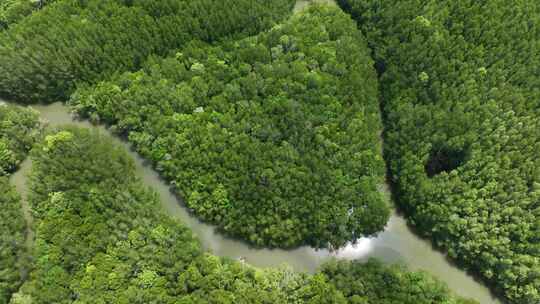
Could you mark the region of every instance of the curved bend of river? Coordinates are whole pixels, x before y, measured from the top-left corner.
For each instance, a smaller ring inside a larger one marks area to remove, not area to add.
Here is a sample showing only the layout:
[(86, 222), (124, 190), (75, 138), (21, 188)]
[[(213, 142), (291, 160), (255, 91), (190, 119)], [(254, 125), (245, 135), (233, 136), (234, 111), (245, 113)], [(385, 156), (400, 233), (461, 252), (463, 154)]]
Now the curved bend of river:
[[(192, 216), (174, 194), (170, 191), (170, 187), (149, 164), (133, 151), (128, 143), (114, 136), (113, 137), (116, 143), (124, 147), (135, 160), (138, 175), (146, 185), (151, 187), (160, 195), (163, 206), (169, 215), (180, 220), (193, 231), (205, 249), (214, 254), (235, 259), (242, 257), (247, 263), (259, 267), (279, 266), (283, 264), (287, 264), (297, 271), (315, 272), (318, 266), (326, 260), (332, 257), (351, 259), (367, 259), (371, 257), (375, 257), (387, 263), (402, 262), (412, 270), (423, 270), (435, 276), (446, 283), (458, 295), (478, 300), (482, 304), (500, 303), (490, 292), (488, 288), (483, 285), (448, 261), (445, 255), (433, 249), (429, 241), (424, 240), (415, 235), (408, 227), (404, 218), (394, 212), (385, 230), (376, 237), (359, 239), (356, 245), (350, 245), (333, 252), (326, 250), (316, 250), (306, 246), (291, 250), (253, 248), (241, 241), (227, 238), (217, 232), (214, 226), (202, 222)], [(68, 107), (60, 103), (55, 103), (50, 105), (42, 105), (32, 106), (50, 126), (69, 124), (87, 128), (99, 129), (104, 133), (111, 134), (103, 126), (95, 126), (86, 121), (74, 121)], [(30, 161), (26, 160), (19, 171), (12, 175), (11, 180), (24, 198), (28, 190), (26, 184), (26, 176), (31, 167)]]
[[(430, 242), (416, 236), (406, 224), (406, 220), (394, 211), (385, 229), (376, 237), (358, 239), (356, 245), (349, 245), (336, 251), (318, 250), (306, 246), (291, 250), (254, 248), (239, 240), (231, 239), (219, 234), (213, 226), (202, 222), (190, 214), (179, 199), (170, 191), (170, 187), (148, 163), (132, 150), (130, 144), (116, 137), (111, 135), (116, 143), (124, 147), (130, 156), (134, 158), (138, 175), (145, 184), (155, 190), (160, 196), (163, 207), (170, 216), (178, 219), (192, 230), (206, 250), (216, 255), (236, 259), (241, 257), (249, 264), (259, 267), (273, 267), (287, 264), (297, 271), (313, 273), (324, 262), (330, 258), (357, 259), (367, 259), (373, 257), (387, 263), (404, 263), (409, 269), (426, 271), (446, 283), (452, 291), (461, 296), (474, 299), (483, 304), (494, 304), (501, 303), (487, 288), (468, 274), (451, 263), (444, 254), (432, 248)], [(32, 106), (50, 126), (64, 125), (68, 124), (86, 128), (99, 129), (102, 133), (111, 134), (102, 126), (95, 126), (86, 121), (74, 120), (68, 108), (60, 102), (48, 105), (36, 105)], [(23, 198), (23, 207), (27, 223), (32, 224), (29, 208), (24, 200), (28, 192), (26, 177), (32, 167), (29, 158), (21, 164), (19, 170), (9, 178)], [(333, 0), (316, 0), (312, 1), (298, 0), (294, 12), (302, 10), (312, 2), (333, 3)], [(34, 231), (28, 230), (27, 245), (31, 246)], [(388, 191), (382, 189), (386, 193), (389, 201)]]
[[(306, 246), (291, 250), (254, 248), (239, 240), (231, 239), (219, 234), (213, 226), (202, 222), (190, 214), (179, 199), (170, 191), (170, 187), (147, 162), (132, 150), (130, 144), (112, 135), (117, 144), (123, 146), (134, 159), (138, 175), (145, 184), (155, 190), (160, 196), (163, 207), (170, 216), (178, 219), (192, 230), (206, 250), (220, 256), (236, 259), (240, 257), (253, 266), (262, 267), (280, 266), (286, 264), (298, 271), (313, 273), (324, 262), (330, 258), (357, 259), (366, 259), (374, 257), (387, 263), (404, 263), (412, 270), (423, 270), (433, 275), (447, 284), (452, 291), (461, 296), (474, 299), (483, 304), (493, 304), (502, 303), (490, 291), (487, 287), (450, 262), (443, 253), (433, 249), (430, 242), (415, 235), (407, 225), (406, 220), (394, 211), (385, 229), (376, 237), (358, 239), (356, 245), (349, 245), (334, 252), (326, 250), (317, 250)], [(68, 108), (60, 102), (48, 105), (36, 105), (32, 106), (50, 126), (64, 125), (69, 124), (87, 128), (98, 129), (104, 133), (111, 134), (102, 126), (95, 126), (86, 121), (74, 120)], [(32, 166), (28, 158), (21, 164), (20, 168), (10, 179), (24, 199), (28, 191), (25, 178)], [(298, 0), (295, 9), (295, 13), (305, 8), (312, 2), (333, 3), (333, 0)], [(26, 219), (31, 225), (32, 221), (27, 204), (22, 202)], [(33, 232), (29, 229), (27, 239), (29, 247), (33, 238)], [(391, 196), (387, 195), (389, 201)]]

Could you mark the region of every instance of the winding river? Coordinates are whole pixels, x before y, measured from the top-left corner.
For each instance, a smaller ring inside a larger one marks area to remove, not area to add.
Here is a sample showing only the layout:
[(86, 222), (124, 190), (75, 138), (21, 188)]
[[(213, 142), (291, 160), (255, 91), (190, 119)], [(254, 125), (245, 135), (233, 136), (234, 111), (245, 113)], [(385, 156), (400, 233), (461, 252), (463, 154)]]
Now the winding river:
[[(401, 262), (407, 265), (411, 270), (423, 270), (437, 277), (448, 284), (453, 291), (462, 296), (476, 299), (482, 304), (501, 303), (490, 292), (488, 288), (478, 282), (474, 278), (451, 263), (443, 254), (432, 248), (430, 242), (420, 238), (413, 233), (402, 216), (394, 212), (385, 230), (376, 237), (359, 239), (356, 245), (350, 245), (333, 252), (326, 250), (316, 250), (306, 246), (291, 250), (253, 248), (242, 241), (228, 238), (216, 232), (214, 227), (200, 221), (189, 213), (180, 200), (170, 191), (170, 187), (147, 162), (132, 150), (130, 144), (114, 136), (115, 143), (124, 147), (135, 160), (138, 175), (146, 185), (153, 188), (160, 195), (163, 206), (169, 215), (178, 219), (188, 226), (199, 239), (205, 249), (217, 255), (233, 258), (243, 257), (248, 264), (260, 267), (278, 266), (287, 264), (297, 271), (315, 272), (318, 266), (326, 260), (332, 257), (351, 259), (367, 259), (373, 256), (387, 263)], [(78, 121), (73, 119), (68, 107), (60, 103), (56, 103), (49, 105), (42, 105), (32, 106), (50, 126), (70, 124), (81, 127), (98, 129), (105, 133), (111, 134), (102, 126), (95, 126), (86, 121)], [(26, 177), (31, 167), (30, 161), (26, 160), (21, 165), (21, 169), (11, 176), (11, 181), (24, 198), (27, 192)], [(31, 221), (27, 206), (24, 207), (27, 220)], [(389, 201), (388, 191), (380, 189), (386, 193)]]
[[(431, 243), (415, 235), (407, 225), (405, 219), (395, 211), (392, 215), (385, 230), (376, 237), (359, 239), (356, 245), (349, 245), (334, 252), (326, 250), (318, 250), (308, 247), (302, 247), (292, 250), (268, 249), (253, 248), (242, 241), (228, 238), (216, 232), (215, 228), (198, 220), (190, 214), (179, 199), (170, 191), (170, 187), (147, 162), (132, 150), (130, 144), (118, 138), (113, 136), (116, 143), (124, 147), (135, 160), (138, 175), (146, 185), (152, 188), (160, 195), (163, 206), (169, 215), (178, 219), (191, 229), (198, 238), (205, 249), (217, 255), (236, 259), (241, 257), (249, 264), (260, 267), (278, 266), (286, 264), (296, 270), (311, 273), (315, 272), (320, 264), (332, 257), (348, 259), (367, 259), (373, 256), (387, 263), (400, 262), (406, 264), (411, 270), (423, 270), (435, 276), (446, 283), (456, 293), (461, 296), (475, 299), (482, 304), (492, 304), (501, 303), (486, 287), (448, 260), (444, 254), (432, 248)], [(105, 133), (110, 134), (103, 126), (95, 126), (86, 121), (74, 120), (68, 107), (60, 103), (55, 103), (50, 105), (36, 105), (32, 107), (40, 113), (42, 119), (52, 126), (69, 124), (87, 128), (98, 129)], [(26, 177), (31, 167), (31, 162), (27, 159), (21, 164), (20, 168), (10, 179), (24, 199), (28, 191), (26, 183)], [(311, 1), (299, 0), (294, 11), (299, 11), (308, 6)], [(27, 221), (31, 224), (32, 220), (28, 206), (23, 202), (23, 207)], [(33, 238), (33, 232), (29, 228), (27, 240), (30, 247)], [(316, 0), (312, 2), (332, 3), (332, 0)], [(381, 189), (391, 204), (387, 189)]]

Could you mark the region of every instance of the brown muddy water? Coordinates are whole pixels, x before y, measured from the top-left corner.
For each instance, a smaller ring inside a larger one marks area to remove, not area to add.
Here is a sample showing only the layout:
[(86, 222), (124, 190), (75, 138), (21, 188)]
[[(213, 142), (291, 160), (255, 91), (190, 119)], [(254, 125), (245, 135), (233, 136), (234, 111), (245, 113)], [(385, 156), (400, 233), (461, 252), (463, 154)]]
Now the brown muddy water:
[[(449, 261), (444, 254), (432, 248), (431, 243), (419, 237), (407, 226), (406, 221), (402, 216), (394, 212), (387, 225), (386, 229), (376, 237), (359, 239), (355, 245), (349, 245), (334, 252), (326, 250), (316, 250), (306, 246), (291, 250), (253, 248), (244, 242), (226, 237), (217, 232), (214, 226), (202, 222), (190, 214), (178, 197), (170, 191), (170, 185), (159, 177), (158, 173), (137, 154), (132, 151), (130, 144), (112, 135), (117, 144), (123, 146), (135, 160), (138, 175), (147, 186), (153, 188), (160, 196), (163, 207), (170, 216), (179, 220), (191, 229), (206, 250), (220, 256), (236, 259), (242, 258), (249, 264), (260, 267), (280, 266), (286, 264), (296, 270), (310, 273), (315, 272), (318, 266), (330, 258), (357, 259), (366, 259), (374, 257), (388, 263), (400, 262), (406, 264), (411, 270), (423, 270), (435, 276), (446, 283), (456, 294), (477, 300), (483, 304), (501, 303), (490, 293), (489, 289)], [(45, 105), (31, 106), (40, 113), (42, 119), (48, 122), (50, 126), (55, 126), (69, 124), (81, 127), (97, 129), (104, 133), (111, 134), (103, 126), (95, 126), (86, 121), (77, 121), (73, 119), (68, 107), (60, 103)], [(21, 169), (11, 176), (12, 182), (24, 198), (27, 192), (26, 176), (31, 168), (30, 160), (26, 160), (21, 165)], [(28, 207), (24, 204), (26, 218), (31, 221)], [(381, 191), (385, 192), (388, 200), (391, 200), (386, 187), (381, 187)]]

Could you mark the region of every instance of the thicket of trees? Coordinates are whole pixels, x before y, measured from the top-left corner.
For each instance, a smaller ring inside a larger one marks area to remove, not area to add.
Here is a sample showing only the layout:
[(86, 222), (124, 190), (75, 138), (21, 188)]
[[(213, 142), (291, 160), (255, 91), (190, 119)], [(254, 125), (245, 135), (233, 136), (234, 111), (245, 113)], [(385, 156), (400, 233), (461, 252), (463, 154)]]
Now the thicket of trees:
[(40, 129), (39, 114), (32, 110), (16, 106), (7, 105), (0, 101), (0, 176), (5, 176), (14, 171), (21, 161), (25, 159), (26, 155), (40, 135)]
[(0, 30), (6, 29), (9, 25), (15, 23), (26, 16), (32, 13), (35, 7), (32, 1), (22, 0), (2, 0), (0, 3)]
[[(35, 265), (29, 280), (13, 298), (11, 304), (35, 303), (122, 303), (126, 304), (149, 303), (246, 303), (310, 303), (314, 304), (341, 303), (395, 303), (379, 301), (383, 288), (391, 295), (394, 289), (401, 299), (407, 299), (408, 295), (419, 303), (433, 303), (432, 299), (446, 299), (448, 304), (463, 303), (449, 295), (449, 291), (423, 274), (410, 274), (370, 262), (362, 272), (360, 264), (351, 264), (358, 271), (354, 272), (345, 264), (328, 264), (322, 272), (312, 275), (296, 273), (287, 268), (273, 269), (258, 269), (239, 262), (220, 258), (203, 252), (189, 229), (163, 214), (158, 197), (152, 190), (144, 187), (135, 175), (133, 162), (122, 148), (113, 145), (110, 138), (93, 131), (71, 127), (48, 131), (44, 139), (32, 152), (31, 201), (36, 219), (36, 242), (34, 252)], [(352, 283), (351, 274), (360, 281), (365, 280), (366, 290)], [(434, 288), (431, 293), (418, 294), (417, 289)]]
[(172, 49), (179, 48), (193, 39), (211, 42), (225, 37), (254, 34), (273, 25), (277, 21), (287, 16), (294, 5), (294, 0), (276, 0), (272, 1), (254, 0), (226, 0), (222, 1), (206, 0), (163, 0), (159, 1), (143, 0), (91, 0), (87, 1), (63, 0), (50, 5), (15, 24), (7, 30), (0, 32), (0, 95), (23, 102), (43, 102), (61, 100), (66, 100), (78, 82), (93, 82), (119, 71), (137, 70), (150, 54), (165, 55)]
[(21, 20), (25, 17), (29, 15), (36, 10), (40, 9), (46, 5), (55, 1), (56, 0), (0, 0), (0, 31), (5, 29)]
[(304, 12), (260, 35), (211, 47), (193, 43), (173, 57), (153, 60), (140, 72), (122, 74), (114, 80), (76, 91), (70, 102), (80, 114), (113, 125), (117, 132), (126, 134), (143, 156), (153, 161), (162, 175), (172, 182), (189, 207), (200, 217), (217, 225), (227, 234), (238, 236), (258, 246), (290, 247), (306, 244), (317, 247), (339, 247), (362, 236), (374, 234), (383, 229), (389, 217), (389, 209), (378, 190), (385, 174), (384, 163), (380, 154), (380, 123), (376, 75), (364, 41), (354, 22), (338, 8), (321, 6)]
[(328, 279), (346, 298), (348, 304), (431, 304), (435, 303), (446, 304), (473, 304), (478, 302), (453, 296), (447, 286), (425, 273), (408, 271), (404, 265), (384, 265), (375, 259), (371, 259), (366, 262), (355, 261), (335, 260), (322, 265), (321, 271)]
[(0, 271), (0, 304), (6, 304), (11, 297), (12, 293), (16, 291), (22, 283), (22, 269), (25, 265), (21, 264), (25, 250), (24, 246), (25, 236), (25, 221), (22, 214), (20, 198), (14, 189), (10, 184), (6, 176), (0, 176)]
[(20, 197), (9, 183), (8, 175), (13, 172), (19, 162), (24, 158), (39, 134), (39, 122), (37, 114), (33, 111), (17, 107), (0, 104), (0, 304), (8, 303), (12, 293), (18, 289), (22, 282), (22, 270), (25, 266), (24, 262), (25, 246), (24, 248), (26, 223), (22, 213)]
[(133, 162), (122, 148), (113, 145), (109, 137), (84, 129), (67, 127), (57, 130), (52, 130), (32, 152), (31, 202), (37, 223), (34, 257), (35, 263), (30, 279), (14, 297), (13, 303), (242, 303), (320, 303), (343, 302), (339, 293), (322, 275), (312, 276), (294, 273), (286, 269), (261, 270), (233, 261), (221, 259), (203, 252), (189, 229), (163, 214), (157, 194), (142, 185), (135, 175)]
[(397, 189), (399, 201), (410, 216), (410, 221), (465, 266), (478, 272), (512, 303), (537, 304), (540, 300), (540, 79), (538, 69), (540, 57), (540, 1), (514, 1), (511, 6), (503, 0), (485, 1), (404, 1), (340, 0), (342, 7), (351, 12), (368, 39), (379, 69), (387, 132), (386, 136), (388, 161)]
[[(350, 12), (367, 38), (374, 62), (364, 38), (350, 19), (337, 8), (319, 7), (310, 9), (279, 25), (273, 25), (290, 13), (294, 0), (159, 0), (62, 0), (35, 12), (42, 2), (0, 0), (0, 95), (24, 102), (65, 100), (82, 84), (69, 102), (82, 115), (107, 124), (134, 143), (141, 154), (152, 161), (199, 217), (216, 224), (226, 233), (244, 238), (255, 245), (289, 247), (306, 244), (318, 247), (335, 247), (382, 229), (390, 213), (376, 187), (383, 181), (384, 165), (380, 155), (377, 77), (372, 65), (378, 69), (386, 128), (386, 153), (399, 202), (415, 226), (466, 267), (478, 272), (513, 304), (537, 304), (540, 300), (540, 33), (540, 1), (472, 1), (468, 0), (339, 0), (341, 7)], [(0, 105), (0, 304), (55, 303), (427, 303), (465, 304), (471, 301), (455, 298), (442, 284), (422, 273), (411, 273), (398, 266), (385, 267), (377, 262), (331, 262), (313, 277), (286, 269), (256, 269), (248, 265), (203, 253), (190, 230), (162, 213), (157, 195), (136, 178), (132, 160), (105, 135), (70, 127), (52, 130), (42, 138), (38, 118), (34, 111)], [(21, 273), (25, 225), (18, 196), (6, 180), (38, 138), (44, 140), (35, 148), (30, 201), (37, 224), (33, 271), (21, 290), (11, 297), (22, 283)]]

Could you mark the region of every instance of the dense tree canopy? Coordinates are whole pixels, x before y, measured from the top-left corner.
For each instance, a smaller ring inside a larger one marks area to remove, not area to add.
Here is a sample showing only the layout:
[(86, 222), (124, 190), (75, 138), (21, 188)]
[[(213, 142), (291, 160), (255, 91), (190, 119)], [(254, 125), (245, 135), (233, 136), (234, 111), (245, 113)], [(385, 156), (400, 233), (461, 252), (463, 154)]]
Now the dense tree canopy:
[(393, 178), (397, 185), (399, 201), (411, 217), (411, 222), (466, 266), (477, 271), (513, 303), (537, 304), (540, 300), (540, 92), (538, 67), (540, 58), (540, 1), (514, 1), (511, 6), (503, 0), (485, 1), (401, 1), (341, 0), (342, 6), (351, 12), (368, 38), (379, 68), (387, 130), (387, 153)]
[[(398, 200), (414, 226), (465, 267), (479, 273), (513, 304), (539, 304), (540, 298), (540, 1), (467, 0), (339, 0), (340, 5), (355, 18), (357, 25), (339, 9), (319, 5), (276, 25), (290, 13), (294, 0), (64, 0), (58, 1), (0, 0), (0, 95), (24, 102), (67, 100), (80, 115), (111, 125), (112, 130), (127, 137), (172, 185), (195, 214), (227, 233), (259, 246), (290, 247), (306, 244), (316, 247), (339, 247), (362, 236), (375, 234), (385, 226), (390, 212), (378, 190), (385, 172), (381, 155), (379, 103), (382, 99), (387, 160)], [(136, 177), (133, 160), (106, 135), (69, 126), (42, 132), (37, 112), (0, 103), (0, 304), (92, 303), (241, 303), (468, 304), (473, 302), (455, 297), (442, 283), (422, 272), (410, 272), (401, 266), (385, 266), (375, 261), (331, 261), (314, 275), (296, 273), (287, 268), (261, 269), (204, 252), (188, 227), (165, 215), (157, 195)], [(25, 221), (21, 208), (21, 199), (7, 179), (34, 145), (30, 201), (37, 228), (31, 270), (26, 279)]]
[(72, 96), (71, 103), (81, 114), (113, 125), (118, 132), (126, 134), (143, 156), (152, 160), (165, 177), (174, 184), (189, 208), (202, 218), (218, 225), (225, 233), (241, 237), (256, 245), (287, 247), (307, 244), (318, 247), (341, 246), (364, 235), (371, 235), (383, 229), (390, 213), (377, 187), (383, 183), (384, 163), (380, 154), (379, 134), (381, 127), (378, 105), (376, 75), (364, 41), (352, 20), (338, 8), (320, 6), (304, 12), (260, 35), (210, 48), (194, 43), (171, 58), (151, 61), (142, 71), (122, 75), (114, 80), (80, 90)]
[(0, 272), (0, 304), (4, 304), (8, 303), (12, 293), (18, 289), (22, 282), (22, 258), (25, 251), (24, 245), (25, 237), (25, 221), (22, 214), (20, 198), (5, 176), (0, 176)]
[(24, 102), (65, 100), (73, 90), (77, 82), (93, 82), (119, 71), (136, 70), (150, 54), (166, 55), (170, 49), (177, 48), (194, 39), (210, 42), (237, 34), (254, 34), (273, 25), (276, 20), (286, 17), (294, 4), (294, 0), (276, 0), (272, 1), (254, 0), (225, 0), (221, 1), (207, 0), (129, 0), (91, 0), (87, 1), (63, 0), (50, 5), (15, 24), (8, 29), (0, 33), (0, 95)]
[(31, 148), (33, 144), (40, 135), (39, 128), (40, 123), (38, 113), (34, 111), (15, 106), (7, 105), (0, 100), (0, 176), (4, 176), (14, 171), (21, 161), (25, 158), (27, 153)]
[[(13, 298), (11, 304), (35, 303), (109, 303), (130, 304), (163, 303), (167, 304), (192, 303), (268, 304), (281, 303), (339, 304), (354, 303), (398, 303), (394, 302), (379, 302), (383, 288), (388, 288), (389, 299), (406, 298), (407, 293), (420, 303), (460, 303), (440, 284), (423, 274), (408, 273), (400, 268), (385, 268), (371, 261), (366, 267), (359, 264), (328, 264), (321, 273), (313, 275), (297, 273), (286, 268), (260, 269), (235, 261), (220, 258), (203, 252), (188, 228), (163, 214), (158, 197), (151, 189), (146, 189), (136, 177), (133, 162), (121, 148), (113, 144), (109, 137), (84, 129), (65, 127), (49, 131), (42, 142), (32, 151), (31, 201), (37, 221), (36, 242), (34, 252), (35, 265), (29, 280)], [(362, 290), (352, 283), (352, 275), (365, 283), (366, 290)], [(423, 294), (412, 293), (423, 288), (434, 289)], [(368, 302), (350, 302), (358, 297)], [(444, 299), (448, 302), (433, 302), (434, 299)]]
[(133, 162), (122, 148), (114, 145), (109, 137), (84, 129), (68, 128), (50, 131), (42, 143), (33, 150), (30, 200), (37, 220), (36, 242), (34, 252), (35, 265), (29, 281), (14, 298), (15, 303), (96, 303), (304, 303), (344, 303), (342, 297), (321, 275), (315, 276), (294, 273), (287, 269), (259, 270), (235, 261), (224, 260), (202, 252), (190, 230), (163, 214), (157, 194), (142, 185), (135, 175)]
[(25, 234), (26, 227), (21, 207), (20, 197), (9, 183), (7, 176), (11, 173), (25, 156), (39, 135), (39, 122), (37, 114), (33, 111), (18, 107), (5, 105), (0, 102), (0, 304), (4, 304), (8, 302), (13, 292), (17, 290), (22, 282), (21, 271), (24, 266), (23, 261)]
[(348, 304), (431, 304), (435, 303), (448, 304), (475, 304), (474, 300), (467, 300), (453, 296), (445, 285), (423, 272), (410, 272), (403, 266), (398, 264), (387, 266), (371, 258), (368, 262), (337, 260), (324, 264), (321, 271), (328, 279), (346, 298)]
[(29, 15), (36, 10), (40, 9), (46, 5), (55, 1), (56, 0), (0, 0), (0, 31), (7, 28), (21, 20), (25, 17)]

